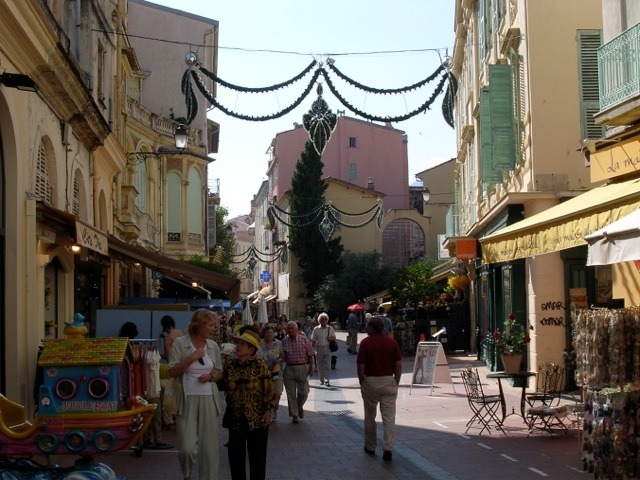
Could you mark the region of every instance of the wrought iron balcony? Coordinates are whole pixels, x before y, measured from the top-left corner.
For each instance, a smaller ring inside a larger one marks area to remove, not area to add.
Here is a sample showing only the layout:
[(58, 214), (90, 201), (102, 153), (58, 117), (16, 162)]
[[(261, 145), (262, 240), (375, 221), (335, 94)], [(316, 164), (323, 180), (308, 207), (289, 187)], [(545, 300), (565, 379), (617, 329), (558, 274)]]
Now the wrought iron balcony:
[(619, 35), (598, 49), (598, 64), (600, 111), (596, 116), (596, 122), (614, 125), (624, 125), (635, 123), (640, 117), (640, 24), (637, 24)]

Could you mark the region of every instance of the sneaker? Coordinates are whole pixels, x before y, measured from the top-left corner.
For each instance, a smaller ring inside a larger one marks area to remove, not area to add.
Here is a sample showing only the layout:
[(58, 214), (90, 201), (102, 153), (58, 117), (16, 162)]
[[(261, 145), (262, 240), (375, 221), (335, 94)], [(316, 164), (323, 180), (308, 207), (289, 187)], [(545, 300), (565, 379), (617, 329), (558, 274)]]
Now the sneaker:
[(294, 416), (292, 420), (292, 423), (297, 424), (299, 423), (299, 418), (296, 416)]
[(392, 452), (390, 451), (384, 451), (383, 454), (383, 460), (387, 461), (391, 461), (392, 459)]

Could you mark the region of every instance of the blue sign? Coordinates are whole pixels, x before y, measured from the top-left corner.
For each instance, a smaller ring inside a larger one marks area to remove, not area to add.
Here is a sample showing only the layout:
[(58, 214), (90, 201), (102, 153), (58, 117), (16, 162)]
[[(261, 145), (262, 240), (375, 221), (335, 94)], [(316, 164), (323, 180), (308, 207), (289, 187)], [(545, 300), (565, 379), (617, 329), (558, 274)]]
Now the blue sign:
[(271, 274), (267, 271), (263, 271), (262, 273), (261, 271), (260, 277), (261, 281), (266, 282), (270, 281), (271, 279)]

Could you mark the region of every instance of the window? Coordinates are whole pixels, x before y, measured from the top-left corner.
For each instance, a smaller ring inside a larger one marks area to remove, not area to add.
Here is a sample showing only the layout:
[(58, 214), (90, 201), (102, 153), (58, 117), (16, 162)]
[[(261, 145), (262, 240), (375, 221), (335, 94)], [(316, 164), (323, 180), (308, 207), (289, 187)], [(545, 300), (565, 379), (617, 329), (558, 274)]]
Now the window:
[(173, 172), (168, 174), (167, 179), (167, 242), (181, 242), (182, 222), (182, 198), (181, 177), (176, 173)]
[(349, 179), (352, 180), (357, 180), (357, 164), (353, 163), (352, 162), (349, 166)]
[(512, 66), (508, 64), (489, 65), (489, 87), (480, 91), (480, 142), (482, 177), (483, 183), (499, 183), (503, 181), (503, 173), (513, 169), (515, 165), (515, 128), (513, 80)]
[(602, 32), (599, 30), (578, 30), (578, 49), (580, 101), (581, 127), (581, 136), (580, 141), (587, 139), (601, 139), (604, 135), (604, 126), (596, 125), (594, 116), (599, 110), (600, 106), (597, 49), (602, 45)]
[(357, 148), (357, 141), (356, 137), (349, 137), (349, 148)]
[(40, 198), (48, 204), (52, 206), (52, 190), (49, 177), (47, 165), (47, 154), (45, 146), (43, 142), (40, 142), (38, 149), (37, 156), (35, 191), (36, 196)]
[(203, 222), (203, 208), (204, 204), (202, 180), (200, 175), (196, 168), (191, 168), (188, 173), (187, 200), (187, 229), (190, 243), (202, 244)]
[(134, 185), (138, 193), (135, 199), (135, 204), (141, 213), (147, 213), (147, 170), (146, 163), (147, 162), (143, 161), (136, 166), (136, 171), (134, 179)]

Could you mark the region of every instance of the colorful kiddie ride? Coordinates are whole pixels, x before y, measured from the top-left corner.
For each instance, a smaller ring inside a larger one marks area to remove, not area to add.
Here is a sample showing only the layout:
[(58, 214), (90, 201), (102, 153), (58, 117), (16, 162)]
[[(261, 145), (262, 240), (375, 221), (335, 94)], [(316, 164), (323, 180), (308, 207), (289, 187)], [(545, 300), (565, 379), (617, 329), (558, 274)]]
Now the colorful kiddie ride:
[[(132, 447), (137, 443), (152, 420), (156, 406), (132, 395), (135, 380), (132, 373), (133, 356), (128, 338), (85, 338), (87, 327), (78, 328), (79, 318), (65, 328), (66, 339), (47, 340), (37, 363), (42, 373), (42, 383), (39, 389), (37, 412), (31, 420), (27, 417), (26, 408), (0, 394), (0, 479), (38, 479), (111, 480), (116, 478), (111, 469), (103, 464), (94, 464), (90, 455), (112, 452)], [(40, 465), (24, 458), (35, 455), (78, 455), (82, 457), (72, 469), (63, 469), (54, 465)]]

